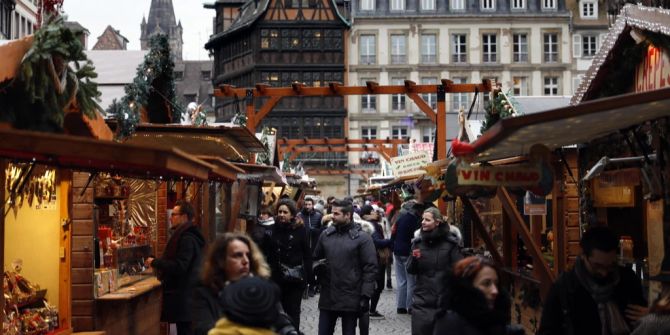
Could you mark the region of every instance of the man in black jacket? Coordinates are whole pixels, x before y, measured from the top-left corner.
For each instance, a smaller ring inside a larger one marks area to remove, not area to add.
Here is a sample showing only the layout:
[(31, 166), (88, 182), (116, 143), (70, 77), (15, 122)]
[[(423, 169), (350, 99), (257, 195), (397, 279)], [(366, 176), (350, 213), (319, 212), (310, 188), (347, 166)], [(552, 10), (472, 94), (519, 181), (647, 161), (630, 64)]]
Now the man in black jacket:
[(317, 243), (314, 253), (314, 260), (326, 258), (325, 268), (319, 271), (319, 277), (322, 288), (319, 303), (320, 310), (318, 331), (318, 335), (332, 335), (338, 317), (342, 317), (342, 327), (343, 335), (356, 335), (356, 322), (359, 316), (369, 311), (370, 298), (374, 292), (375, 280), (377, 268), (377, 258), (373, 241), (370, 235), (361, 231), (352, 221), (352, 204), (345, 201), (334, 201), (332, 209), (333, 226), (328, 227), (321, 235)]
[(178, 335), (190, 335), (192, 331), (191, 323), (190, 302), (193, 290), (197, 283), (205, 240), (198, 227), (193, 224), (194, 210), (190, 203), (180, 200), (173, 208), (170, 219), (172, 233), (161, 258), (157, 259), (150, 257), (145, 261), (146, 265), (153, 268), (162, 284), (163, 294), (161, 321), (171, 323), (176, 323)]
[[(297, 216), (303, 221), (308, 235), (310, 249), (312, 254), (313, 253), (318, 239), (322, 231), (322, 222), (323, 213), (314, 209), (314, 198), (305, 198), (303, 207)], [(308, 293), (311, 298), (316, 294), (316, 285), (310, 284)]]
[(644, 299), (640, 281), (630, 269), (618, 266), (617, 261), (618, 238), (607, 227), (595, 227), (584, 233), (580, 242), (582, 253), (577, 258), (573, 269), (562, 274), (551, 287), (544, 305), (539, 335), (579, 335), (618, 335), (629, 334), (634, 328), (634, 323), (647, 313), (646, 303)]

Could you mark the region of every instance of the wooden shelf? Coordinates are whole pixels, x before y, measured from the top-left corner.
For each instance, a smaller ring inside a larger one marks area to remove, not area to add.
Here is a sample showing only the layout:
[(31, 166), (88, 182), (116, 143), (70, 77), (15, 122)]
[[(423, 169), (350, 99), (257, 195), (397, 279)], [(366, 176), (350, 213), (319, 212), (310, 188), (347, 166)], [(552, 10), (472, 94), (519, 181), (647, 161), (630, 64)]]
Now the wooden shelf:
[(161, 283), (156, 277), (151, 277), (138, 282), (132, 285), (124, 287), (114, 292), (108, 293), (97, 298), (97, 300), (106, 301), (110, 301), (129, 300), (144, 294), (151, 291), (156, 288), (160, 287)]

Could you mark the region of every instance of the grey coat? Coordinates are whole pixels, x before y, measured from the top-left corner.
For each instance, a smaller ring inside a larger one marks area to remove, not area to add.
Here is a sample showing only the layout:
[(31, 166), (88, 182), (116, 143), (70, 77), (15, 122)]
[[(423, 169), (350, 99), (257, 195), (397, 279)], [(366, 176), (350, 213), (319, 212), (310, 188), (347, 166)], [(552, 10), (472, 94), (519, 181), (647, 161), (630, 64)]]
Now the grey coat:
[(326, 263), (319, 280), (322, 286), (319, 303), (319, 309), (334, 311), (358, 312), (362, 298), (368, 299), (372, 296), (375, 286), (375, 277), (377, 270), (377, 256), (371, 235), (361, 231), (356, 225), (348, 224), (346, 226), (340, 227), (331, 226), (324, 230), (320, 236), (314, 251), (314, 260), (325, 259)]

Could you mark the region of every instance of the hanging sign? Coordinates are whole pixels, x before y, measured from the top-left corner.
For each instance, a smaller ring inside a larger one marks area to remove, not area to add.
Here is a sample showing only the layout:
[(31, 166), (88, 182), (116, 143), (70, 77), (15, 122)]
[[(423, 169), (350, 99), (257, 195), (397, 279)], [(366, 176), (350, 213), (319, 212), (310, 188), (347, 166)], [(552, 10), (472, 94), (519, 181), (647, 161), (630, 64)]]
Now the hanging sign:
[(529, 191), (527, 191), (524, 197), (524, 215), (530, 216), (531, 215), (547, 215), (547, 205), (546, 198), (542, 196), (538, 196)]
[(471, 166), (460, 164), (457, 169), (458, 181), (458, 185), (474, 185), (497, 186), (532, 186), (536, 185), (540, 182), (542, 175), (541, 171), (538, 165), (493, 166)]
[(432, 157), (428, 152), (424, 151), (420, 151), (418, 152), (410, 153), (406, 155), (397, 157), (392, 157), (391, 160), (392, 168), (394, 172), (394, 176), (398, 177), (423, 174), (425, 172), (422, 168), (432, 161)]
[(654, 90), (670, 86), (670, 61), (666, 52), (661, 49), (650, 44), (647, 49), (645, 57), (636, 69), (635, 78), (635, 92), (642, 92)]

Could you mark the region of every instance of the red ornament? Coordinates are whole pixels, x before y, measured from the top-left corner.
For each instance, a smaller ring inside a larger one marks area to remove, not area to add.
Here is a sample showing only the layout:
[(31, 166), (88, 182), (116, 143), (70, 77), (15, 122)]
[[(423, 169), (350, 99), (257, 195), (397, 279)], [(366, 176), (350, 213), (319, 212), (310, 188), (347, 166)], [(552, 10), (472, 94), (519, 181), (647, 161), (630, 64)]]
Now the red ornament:
[(43, 22), (42, 21), (44, 17), (53, 16), (57, 16), (61, 10), (64, 0), (42, 0), (39, 6), (37, 14), (37, 27), (41, 27)]

